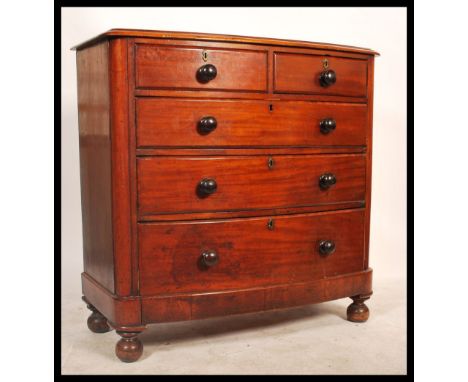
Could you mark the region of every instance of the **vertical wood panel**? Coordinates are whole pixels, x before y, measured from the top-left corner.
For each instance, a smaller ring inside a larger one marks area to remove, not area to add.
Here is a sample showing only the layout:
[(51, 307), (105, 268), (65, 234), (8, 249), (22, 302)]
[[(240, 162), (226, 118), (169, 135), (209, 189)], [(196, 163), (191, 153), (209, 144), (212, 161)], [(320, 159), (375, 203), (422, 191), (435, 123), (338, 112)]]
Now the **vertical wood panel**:
[(80, 164), (83, 234), (84, 270), (108, 290), (114, 293), (114, 288), (112, 228), (111, 181), (111, 148), (109, 118), (109, 79), (108, 75), (109, 53), (109, 45), (106, 41), (99, 44), (77, 52), (78, 102)]

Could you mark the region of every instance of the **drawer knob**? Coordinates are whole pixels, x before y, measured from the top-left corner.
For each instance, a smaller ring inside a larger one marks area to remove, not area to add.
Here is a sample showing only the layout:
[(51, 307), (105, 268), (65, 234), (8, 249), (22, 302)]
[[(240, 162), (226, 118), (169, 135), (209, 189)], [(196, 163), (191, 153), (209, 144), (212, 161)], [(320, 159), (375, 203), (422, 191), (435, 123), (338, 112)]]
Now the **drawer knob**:
[(203, 264), (207, 266), (207, 267), (211, 267), (219, 263), (219, 258), (218, 254), (214, 251), (204, 251), (201, 256)]
[(336, 129), (336, 122), (334, 119), (330, 118), (326, 118), (320, 121), (320, 130), (323, 134), (327, 134)]
[(324, 70), (320, 75), (319, 82), (320, 80), (320, 85), (323, 87), (327, 87), (334, 84), (336, 81), (336, 73), (332, 70)]
[(335, 252), (335, 247), (336, 249), (335, 242), (331, 240), (321, 240), (319, 244), (319, 251), (321, 255), (323, 255), (327, 256)]
[(203, 179), (199, 182), (197, 190), (200, 195), (201, 193), (201, 196), (204, 196), (212, 194), (217, 190), (217, 184), (215, 179), (214, 179), (207, 178)]
[(217, 74), (217, 70), (215, 66), (211, 64), (206, 64), (199, 68), (197, 72), (197, 80), (202, 83), (207, 83), (215, 78)]
[(332, 186), (335, 185), (337, 180), (336, 179), (335, 175), (331, 173), (324, 173), (326, 174), (322, 174), (319, 179), (319, 184), (320, 188), (324, 190), (328, 189)]
[(209, 116), (201, 118), (198, 123), (198, 127), (199, 131), (203, 134), (206, 134), (211, 132), (216, 129), (217, 125), (217, 120), (213, 117)]

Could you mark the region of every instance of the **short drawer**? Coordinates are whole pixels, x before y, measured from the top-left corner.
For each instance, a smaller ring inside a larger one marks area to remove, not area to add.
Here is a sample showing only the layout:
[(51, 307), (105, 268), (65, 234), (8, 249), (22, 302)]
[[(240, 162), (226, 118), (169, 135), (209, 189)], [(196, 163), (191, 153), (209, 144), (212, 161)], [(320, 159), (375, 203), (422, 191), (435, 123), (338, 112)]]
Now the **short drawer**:
[(364, 250), (364, 211), (360, 210), (297, 215), (217, 221), (198, 221), (183, 223), (147, 223), (138, 225), (140, 270), (140, 294), (145, 295), (152, 295), (188, 292), (210, 292), (231, 289), (252, 288), (262, 286), (304, 282), (362, 270)]
[[(279, 93), (298, 93), (360, 97), (367, 97), (367, 60), (305, 54), (274, 53), (274, 92)], [(321, 80), (321, 74), (327, 71), (332, 71), (335, 76), (335, 82), (328, 84)]]
[(300, 155), (189, 157), (149, 157), (137, 159), (138, 183), (138, 203), (140, 216), (145, 215), (185, 212), (205, 212), (242, 210), (305, 206), (340, 202), (363, 201), (365, 192), (365, 155)]
[(367, 105), (363, 104), (293, 101), (192, 100), (188, 99), (138, 98), (136, 102), (137, 124), (137, 146), (142, 147), (188, 147), (291, 146), (344, 145), (366, 145)]
[[(148, 44), (136, 44), (136, 87), (144, 88), (220, 90), (266, 92), (267, 88), (267, 51), (203, 48), (195, 47), (178, 47)], [(215, 70), (216, 76), (212, 78)]]

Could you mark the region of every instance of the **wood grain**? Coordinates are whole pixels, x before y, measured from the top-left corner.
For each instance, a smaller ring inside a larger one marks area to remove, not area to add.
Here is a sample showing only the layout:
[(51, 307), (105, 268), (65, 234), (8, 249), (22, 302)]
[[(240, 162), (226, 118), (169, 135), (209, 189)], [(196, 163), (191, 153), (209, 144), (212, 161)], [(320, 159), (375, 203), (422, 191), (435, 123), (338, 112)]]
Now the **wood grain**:
[[(214, 89), (220, 90), (265, 92), (267, 88), (267, 51), (235, 50), (226, 50), (206, 48), (184, 47), (175, 47), (147, 44), (136, 44), (136, 87), (143, 88), (177, 89), (178, 88), (207, 90)], [(196, 77), (197, 70), (205, 64), (215, 65), (217, 69), (217, 77), (207, 83), (200, 83)], [(208, 59), (204, 61), (201, 54), (205, 51), (208, 55)]]
[(141, 301), (142, 305), (142, 318), (144, 322), (165, 322), (197, 319), (275, 309), (282, 309), (294, 306), (323, 302), (360, 294), (366, 295), (372, 293), (372, 268), (364, 271), (316, 280), (310, 282), (267, 287), (251, 288), (243, 290), (216, 292), (218, 293), (199, 293), (174, 295), (143, 297)]
[(109, 75), (108, 71), (109, 59), (109, 42), (103, 42), (88, 49), (77, 52), (78, 98), (79, 136), (82, 217), (84, 270), (110, 291), (114, 293), (114, 269), (111, 192), (111, 147), (109, 114), (110, 110)]
[[(365, 194), (365, 157), (361, 155), (329, 155), (277, 156), (273, 155), (274, 166), (271, 170), (268, 166), (269, 156), (247, 157), (153, 157), (137, 158), (139, 215), (181, 212), (202, 212), (266, 208), (276, 208), (364, 200)], [(198, 183), (205, 178), (214, 178), (219, 186), (215, 193), (206, 197), (199, 197), (197, 193)], [(331, 172), (337, 177), (337, 183), (328, 190), (322, 190), (319, 186), (319, 178), (322, 174)]]
[[(364, 215), (364, 210), (352, 210), (341, 212), (328, 212), (312, 214), (273, 217), (272, 229), (267, 226), (271, 218), (238, 219), (221, 221), (198, 221), (182, 223), (153, 223), (139, 224), (140, 292), (142, 296), (186, 292), (208, 292), (279, 284), (303, 282), (362, 270)], [(219, 263), (208, 269), (200, 263), (201, 255), (205, 251), (215, 251), (219, 257)], [(335, 252), (327, 256), (319, 254), (319, 244), (321, 240), (333, 240), (336, 246)]]
[(172, 40), (176, 43), (181, 40), (187, 40), (205, 42), (229, 42), (245, 44), (263, 44), (277, 46), (297, 47), (313, 49), (322, 49), (341, 52), (350, 52), (367, 55), (378, 55), (380, 54), (370, 49), (345, 45), (293, 40), (258, 37), (218, 34), (170, 31), (143, 30), (139, 29), (112, 29), (80, 44), (72, 48), (79, 50), (96, 43), (103, 39), (108, 39), (118, 37), (142, 37), (154, 39), (156, 41), (160, 39), (168, 39)]
[[(155, 98), (140, 98), (136, 100), (137, 136), (137, 147), (200, 147), (271, 146), (358, 145), (366, 145), (367, 106), (362, 104), (328, 103), (318, 103), (295, 101), (264, 101), (167, 99)], [(218, 123), (216, 129), (209, 133), (200, 132), (197, 126), (200, 119), (208, 116), (214, 117)], [(325, 135), (320, 130), (320, 121), (326, 118), (335, 119), (337, 126), (335, 130)]]
[[(274, 56), (274, 93), (303, 93), (337, 95), (343, 95), (351, 97), (363, 97), (367, 96), (367, 60), (350, 59), (328, 56), (327, 55), (321, 56), (305, 54), (276, 53)], [(319, 82), (320, 73), (324, 70), (323, 65), (323, 59), (327, 59), (329, 63), (329, 69), (334, 70), (337, 78), (336, 83), (327, 87), (322, 87)]]

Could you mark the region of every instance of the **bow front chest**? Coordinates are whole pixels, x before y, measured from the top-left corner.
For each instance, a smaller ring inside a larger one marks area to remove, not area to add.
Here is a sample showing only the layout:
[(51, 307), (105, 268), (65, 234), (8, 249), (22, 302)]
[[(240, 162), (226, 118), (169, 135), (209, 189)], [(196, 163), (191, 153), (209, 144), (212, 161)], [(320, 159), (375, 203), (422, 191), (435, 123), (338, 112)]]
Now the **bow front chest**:
[(79, 134), (84, 252), (83, 298), (92, 312), (87, 324), (93, 332), (107, 332), (113, 327), (121, 337), (116, 346), (116, 355), (124, 362), (136, 361), (144, 350), (138, 335), (148, 324), (268, 310), (351, 297), (353, 301), (346, 314), (350, 321), (364, 322), (370, 313), (364, 301), (370, 297), (372, 270), (368, 267), (371, 176), (373, 83), (374, 51), (364, 48), (298, 41), (207, 34), (115, 29), (77, 46)]

